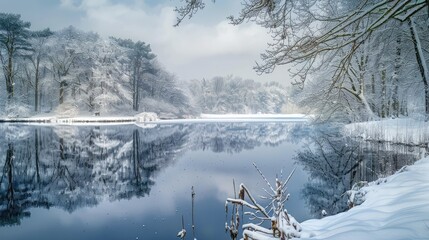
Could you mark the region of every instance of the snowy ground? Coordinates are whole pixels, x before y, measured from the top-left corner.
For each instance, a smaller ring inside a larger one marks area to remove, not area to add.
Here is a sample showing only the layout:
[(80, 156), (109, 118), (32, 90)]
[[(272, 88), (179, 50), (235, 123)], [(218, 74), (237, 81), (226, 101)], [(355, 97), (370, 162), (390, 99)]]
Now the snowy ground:
[(429, 158), (425, 158), (395, 174), (381, 181), (375, 182), (362, 189), (367, 192), (365, 202), (361, 205), (353, 208), (346, 212), (331, 216), (318, 220), (310, 220), (306, 221), (301, 224), (303, 231), (301, 239), (318, 239), (335, 240), (346, 239), (350, 240), (375, 239), (379, 240), (410, 239), (429, 239)]

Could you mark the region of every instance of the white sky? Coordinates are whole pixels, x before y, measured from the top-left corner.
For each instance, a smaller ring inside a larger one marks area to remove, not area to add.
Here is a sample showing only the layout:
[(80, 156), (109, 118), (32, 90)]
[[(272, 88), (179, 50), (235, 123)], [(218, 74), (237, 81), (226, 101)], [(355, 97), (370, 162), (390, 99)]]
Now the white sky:
[(259, 54), (263, 52), (270, 38), (265, 29), (250, 23), (239, 26), (231, 26), (225, 18), (230, 15), (235, 15), (239, 12), (241, 4), (239, 0), (217, 0), (215, 5), (208, 0), (206, 9), (198, 13), (194, 18), (185, 20), (179, 27), (173, 27), (176, 17), (173, 6), (180, 5), (180, 0), (12, 0), (0, 0), (1, 12), (20, 13), (24, 21), (30, 21), (34, 30), (49, 27), (53, 30), (57, 30), (72, 25), (84, 30), (96, 32), (105, 37), (110, 36), (140, 40), (150, 44), (160, 63), (169, 71), (173, 73), (181, 80), (208, 78), (219, 76), (231, 75), (254, 79), (260, 81), (278, 81), (284, 83), (289, 82), (289, 75), (286, 67), (277, 68), (273, 74), (258, 76), (253, 69), (255, 62), (260, 60)]

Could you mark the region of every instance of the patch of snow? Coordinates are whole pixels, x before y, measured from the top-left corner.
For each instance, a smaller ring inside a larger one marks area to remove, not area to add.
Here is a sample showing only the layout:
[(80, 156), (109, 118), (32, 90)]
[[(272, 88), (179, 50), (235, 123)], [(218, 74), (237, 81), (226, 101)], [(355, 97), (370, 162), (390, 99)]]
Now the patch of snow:
[(135, 115), (136, 122), (148, 122), (157, 121), (159, 119), (156, 113), (152, 112), (145, 112)]
[(361, 182), (358, 182), (353, 185), (351, 190), (347, 191), (348, 196), (348, 203), (349, 207), (357, 206), (362, 204), (365, 200), (365, 196), (367, 192), (364, 187), (368, 186), (368, 182), (364, 181), (359, 181)]
[(79, 110), (77, 106), (72, 104), (64, 103), (58, 106), (55, 111), (57, 117), (62, 118), (71, 118), (76, 116), (79, 114)]
[(429, 158), (425, 158), (389, 177), (381, 181), (374, 182), (360, 189), (366, 191), (365, 200), (361, 205), (352, 208), (346, 212), (316, 220), (309, 220), (301, 223), (303, 231), (300, 239), (319, 239), (334, 240), (347, 239), (351, 240), (372, 239), (384, 240), (407, 239), (428, 239), (429, 233), (429, 206), (428, 202), (429, 196)]

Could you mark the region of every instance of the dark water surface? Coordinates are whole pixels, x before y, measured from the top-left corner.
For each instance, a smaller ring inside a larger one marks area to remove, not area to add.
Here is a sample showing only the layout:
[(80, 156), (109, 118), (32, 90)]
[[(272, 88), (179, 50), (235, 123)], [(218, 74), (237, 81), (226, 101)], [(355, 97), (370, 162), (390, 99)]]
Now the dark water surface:
[(187, 239), (192, 239), (191, 228), (191, 185), (195, 190), (195, 212), (196, 238), (201, 239), (229, 239), (224, 230), (226, 197), (233, 197), (233, 178), (237, 184), (244, 182), (256, 195), (264, 195), (266, 185), (251, 163), (255, 162), (271, 182), (282, 173), (286, 176), (295, 166), (297, 170), (289, 184), (288, 192), (292, 195), (286, 205), (289, 212), (299, 221), (319, 216), (323, 208), (331, 214), (346, 210), (346, 201), (344, 193), (355, 181), (372, 180), (391, 173), (402, 166), (411, 163), (421, 155), (423, 150), (418, 148), (405, 148), (363, 143), (342, 137), (336, 129), (316, 127), (303, 123), (277, 123), (214, 123), (200, 124), (93, 126), (37, 126), (2, 124), (0, 142), (0, 239), (176, 239), (176, 234), (181, 228), (181, 219), (183, 215), (188, 233)]

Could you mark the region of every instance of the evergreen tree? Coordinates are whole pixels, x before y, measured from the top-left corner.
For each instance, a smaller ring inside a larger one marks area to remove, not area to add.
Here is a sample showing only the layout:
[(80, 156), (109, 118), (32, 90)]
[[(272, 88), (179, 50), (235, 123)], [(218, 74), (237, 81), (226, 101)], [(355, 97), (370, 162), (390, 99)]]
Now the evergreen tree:
[(31, 50), (31, 47), (28, 40), (31, 35), (29, 29), (31, 25), (30, 22), (26, 22), (20, 19), (22, 17), (18, 14), (0, 13), (0, 58), (6, 83), (7, 97), (9, 101), (13, 98), (14, 94), (14, 83), (16, 72), (16, 68), (14, 65), (16, 58), (26, 51)]
[(128, 49), (128, 54), (129, 62), (125, 65), (127, 65), (127, 70), (130, 75), (132, 85), (133, 99), (133, 111), (139, 111), (140, 90), (143, 84), (143, 75), (148, 73), (151, 74), (156, 74), (156, 69), (153, 64), (152, 60), (157, 56), (152, 52), (150, 45), (140, 41), (134, 42), (129, 39), (123, 40), (125, 39), (115, 39), (119, 45), (127, 49)]

